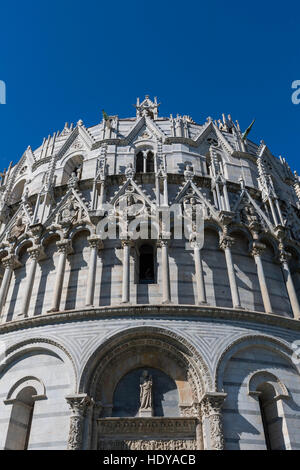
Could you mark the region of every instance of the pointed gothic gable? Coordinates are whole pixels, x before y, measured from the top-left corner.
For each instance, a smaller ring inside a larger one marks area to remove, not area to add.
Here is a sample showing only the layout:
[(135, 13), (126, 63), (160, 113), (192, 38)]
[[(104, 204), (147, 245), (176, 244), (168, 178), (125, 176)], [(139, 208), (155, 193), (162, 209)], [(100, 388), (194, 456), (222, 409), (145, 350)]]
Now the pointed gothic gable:
[(25, 151), (17, 166), (16, 166), (11, 179), (12, 181), (12, 188), (14, 184), (14, 183), (18, 177), (23, 175), (23, 174), (27, 176), (31, 174), (31, 169), (34, 162), (31, 156), (30, 157), (30, 152), (26, 151)]
[(29, 145), (25, 152), (26, 158), (30, 165), (31, 168), (32, 166), (36, 161), (35, 155), (34, 154), (30, 146)]
[(114, 205), (121, 197), (125, 195), (126, 190), (132, 187), (133, 191), (132, 192), (133, 195), (136, 194), (146, 203), (144, 204), (153, 210), (157, 209), (156, 208), (156, 206), (150, 199), (139, 187), (134, 181), (133, 179), (129, 178), (113, 197), (110, 202), (110, 204)]
[(213, 218), (218, 219), (219, 217), (219, 212), (205, 197), (197, 187), (194, 183), (195, 182), (188, 180), (185, 184), (181, 189), (177, 195), (174, 201), (175, 204), (181, 203), (186, 195), (190, 189), (194, 192), (209, 211)]
[(247, 190), (247, 189), (243, 188), (239, 197), (232, 210), (233, 210), (234, 213), (239, 213), (240, 211), (243, 207), (245, 203), (245, 202), (249, 204), (253, 207), (255, 212), (263, 224), (264, 225), (265, 225), (269, 228), (272, 233), (274, 233), (273, 226), (272, 222), (269, 219), (264, 212), (259, 206), (256, 202), (251, 196)]
[[(263, 165), (266, 172), (272, 175), (273, 180), (274, 184), (275, 182), (281, 186), (282, 182), (286, 183), (286, 168), (284, 172), (283, 165), (283, 159), (281, 161), (273, 156), (270, 150), (266, 144), (262, 141), (257, 151), (257, 156), (261, 161)], [(289, 177), (293, 176), (291, 171)]]
[(224, 150), (230, 154), (231, 156), (234, 152), (234, 150), (230, 144), (219, 129), (218, 128), (212, 121), (206, 123), (195, 138), (194, 140), (198, 147), (202, 142), (203, 142), (210, 138), (212, 139), (214, 138), (220, 143)]
[(128, 145), (134, 141), (134, 140), (138, 140), (138, 136), (142, 136), (143, 132), (145, 132), (157, 139), (164, 141), (167, 137), (155, 123), (150, 118), (143, 116), (138, 119), (134, 125), (125, 138), (125, 144)]
[[(1, 243), (5, 238), (9, 238), (14, 235), (18, 238), (20, 238), (16, 235), (22, 236), (21, 235), (26, 232), (27, 228), (32, 224), (33, 218), (32, 214), (30, 209), (26, 203), (22, 203), (18, 209), (6, 226), (5, 231), (1, 234), (0, 239)], [(15, 229), (17, 226), (21, 218), (22, 220), (22, 226), (20, 223), (19, 229)]]
[(67, 138), (65, 142), (59, 151), (57, 155), (57, 160), (61, 160), (68, 152), (79, 150), (90, 150), (95, 142), (95, 140), (87, 129), (83, 124), (77, 124), (77, 125)]
[(90, 223), (90, 219), (87, 206), (83, 199), (78, 192), (74, 188), (70, 188), (55, 209), (50, 215), (44, 224), (46, 228), (54, 223), (61, 225), (75, 225), (79, 223), (83, 223), (87, 222)]

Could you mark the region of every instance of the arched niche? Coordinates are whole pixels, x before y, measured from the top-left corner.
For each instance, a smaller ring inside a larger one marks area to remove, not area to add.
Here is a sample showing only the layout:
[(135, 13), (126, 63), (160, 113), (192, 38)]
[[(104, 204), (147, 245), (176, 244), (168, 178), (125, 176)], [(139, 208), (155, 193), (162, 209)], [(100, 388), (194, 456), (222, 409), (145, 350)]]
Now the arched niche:
[[(90, 358), (81, 377), (79, 392), (88, 394), (97, 405), (93, 412), (91, 446), (95, 449), (160, 449), (163, 441), (166, 449), (194, 449), (203, 447), (203, 439), (200, 422), (200, 401), (206, 389), (211, 387), (211, 381), (207, 367), (195, 348), (183, 338), (172, 332), (160, 328), (140, 327), (123, 331), (99, 347)], [(157, 406), (150, 412), (149, 407), (137, 410), (142, 398), (138, 397), (140, 381), (143, 371), (147, 371), (147, 377), (153, 375), (154, 398)], [(167, 402), (163, 405), (163, 397)], [(174, 441), (174, 431), (177, 437)]]
[(11, 282), (8, 292), (6, 304), (6, 321), (15, 320), (21, 312), (23, 298), (26, 282), (26, 278), (29, 268), (31, 261), (28, 251), (28, 248), (32, 247), (32, 242), (29, 240), (25, 240), (19, 245), (16, 250), (16, 254), (18, 258), (19, 263), (18, 267), (14, 270), (13, 275), (13, 282)]
[(289, 437), (288, 437), (286, 421), (284, 413), (282, 400), (286, 400), (290, 398), (287, 388), (274, 374), (265, 371), (261, 371), (253, 374), (250, 379), (248, 384), (249, 394), (257, 400), (257, 404), (260, 412), (261, 426), (263, 429), (265, 440), (267, 450), (286, 450), (289, 446)]
[[(289, 391), (299, 379), (299, 373), (296, 366), (292, 363), (290, 350), (282, 342), (263, 336), (254, 336), (238, 340), (225, 351), (220, 359), (217, 371), (217, 388), (227, 393), (228, 400), (225, 404), (223, 417), (226, 448), (232, 450), (266, 449), (266, 441), (264, 433), (265, 419), (267, 423), (276, 422), (273, 432), (278, 436), (284, 432), (284, 449), (292, 448), (289, 435), (294, 426), (290, 418), (293, 405), (293, 399), (289, 399)], [(272, 402), (272, 406), (268, 409), (267, 415), (264, 415), (263, 408), (268, 404), (267, 395)], [(275, 448), (282, 448), (282, 440), (278, 440)]]
[(36, 389), (30, 385), (26, 385), (18, 393), (13, 403), (6, 440), (5, 445), (5, 450), (27, 450), (29, 442), (35, 402), (35, 398), (37, 394)]
[(10, 204), (12, 205), (21, 200), (23, 194), (26, 181), (25, 179), (21, 179), (14, 187), (11, 193), (10, 200)]
[(83, 229), (75, 232), (72, 238), (72, 251), (69, 255), (67, 260), (64, 281), (65, 291), (62, 297), (62, 302), (64, 306), (65, 310), (69, 310), (82, 307), (85, 305), (85, 300), (87, 277), (88, 268), (90, 256), (90, 247), (88, 242), (88, 238), (90, 234), (89, 230)]
[(176, 334), (160, 328), (144, 327), (138, 327), (121, 332), (99, 347), (90, 358), (82, 374), (79, 387), (80, 393), (86, 393), (103, 404), (104, 413), (111, 415), (114, 391), (121, 378), (131, 371), (140, 368), (152, 368), (160, 370), (171, 378), (176, 384), (179, 396), (179, 406), (190, 406), (194, 403), (199, 403), (204, 392), (212, 387), (211, 378), (206, 364), (195, 348), (184, 339)]
[(61, 185), (63, 185), (67, 184), (69, 179), (73, 172), (75, 172), (79, 173), (82, 171), (82, 167), (84, 158), (82, 155), (75, 155), (70, 158), (64, 163), (63, 172), (61, 181)]
[(164, 349), (164, 345), (154, 339), (150, 340), (144, 339), (137, 340), (132, 339), (129, 346), (123, 344), (124, 351), (112, 353), (108, 366), (102, 371), (100, 379), (97, 385), (95, 399), (103, 404), (103, 416), (110, 416), (112, 412), (114, 392), (121, 378), (135, 369), (148, 369), (148, 368), (160, 370), (163, 374), (169, 376), (175, 383), (178, 391), (179, 399), (179, 406), (192, 406), (197, 399), (193, 393), (193, 386), (189, 381), (187, 364), (180, 360), (175, 350)]
[(262, 261), (267, 285), (273, 312), (278, 314), (291, 317), (292, 315), (291, 307), (289, 297), (287, 291), (282, 268), (278, 258), (278, 253), (273, 240), (267, 237), (260, 240), (266, 247), (262, 254)]
[(141, 405), (140, 390), (140, 386), (143, 379), (143, 374), (147, 374), (151, 377), (152, 387), (152, 398), (153, 402), (152, 407), (153, 412), (152, 416), (156, 416), (175, 417), (180, 415), (178, 390), (175, 381), (165, 373), (156, 368), (141, 368), (133, 369), (120, 379), (114, 391), (113, 398), (113, 402), (112, 417), (134, 417), (139, 416), (139, 410)]
[(249, 250), (251, 246), (251, 240), (248, 234), (240, 230), (235, 230), (229, 233), (234, 239), (234, 243), (231, 249), (236, 276), (237, 285), (242, 306), (248, 310), (255, 310), (264, 312), (264, 307), (262, 298), (260, 288), (255, 261)]
[(289, 266), (296, 292), (299, 303), (300, 303), (300, 255), (299, 250), (292, 246), (286, 246), (286, 250), (290, 255)]
[(210, 226), (205, 228), (204, 233), (204, 244), (201, 253), (203, 266), (203, 270), (207, 299), (208, 304), (217, 306), (228, 307), (232, 307), (232, 301), (228, 275), (224, 253), (219, 247), (219, 232), (213, 227)]
[[(6, 397), (5, 405), (1, 404), (1, 420), (0, 447), (5, 448), (7, 442), (8, 448), (12, 448), (7, 439), (8, 435), (15, 435), (16, 433), (10, 425), (17, 421), (21, 423), (23, 429), (29, 422), (13, 418), (19, 414), (24, 415), (24, 408), (28, 405), (31, 410), (31, 421), (30, 436), (27, 449), (51, 449), (51, 440), (46, 439), (48, 435), (55, 435), (56, 441), (61, 443), (61, 448), (66, 448), (66, 441), (69, 429), (69, 410), (65, 397), (76, 389), (76, 373), (72, 357), (65, 349), (56, 342), (43, 338), (32, 338), (10, 347), (5, 354), (6, 359), (0, 371), (0, 396)], [(48, 418), (52, 409), (59, 409), (60, 413), (54, 421)], [(21, 408), (14, 408), (21, 400)], [(41, 428), (45, 438), (41, 437)], [(26, 388), (26, 394), (22, 391)], [(24, 444), (24, 434), (22, 440)]]

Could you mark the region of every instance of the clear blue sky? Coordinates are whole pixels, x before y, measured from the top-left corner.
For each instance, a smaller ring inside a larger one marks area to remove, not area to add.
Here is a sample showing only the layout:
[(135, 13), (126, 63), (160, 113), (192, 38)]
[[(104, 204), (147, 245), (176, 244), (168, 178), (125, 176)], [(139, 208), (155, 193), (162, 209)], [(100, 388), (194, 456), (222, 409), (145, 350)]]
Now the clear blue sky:
[(133, 116), (135, 111), (133, 107), (137, 96), (157, 95), (162, 104), (160, 110), (161, 115), (188, 114), (197, 122), (205, 122), (207, 115), (218, 119), (223, 112), (239, 120), (242, 128), (246, 128), (255, 117), (257, 121), (249, 137), (255, 141), (265, 140), (274, 154), (286, 156), (292, 168), (300, 171), (299, 150), (300, 105), (293, 105), (291, 99), (291, 83), (300, 78), (300, 42), (299, 38), (300, 2), (234, 1), (203, 1), (153, 0), (148, 2), (133, 0), (122, 1), (76, 0), (21, 0), (1, 3), (0, 55), (0, 80), (5, 80), (7, 87), (7, 105), (0, 105), (0, 167), (5, 167), (10, 160), (17, 162), (29, 144), (34, 149), (41, 144), (43, 137), (63, 128), (65, 121), (76, 122), (82, 118), (86, 126), (93, 126), (102, 119), (101, 110), (124, 117)]

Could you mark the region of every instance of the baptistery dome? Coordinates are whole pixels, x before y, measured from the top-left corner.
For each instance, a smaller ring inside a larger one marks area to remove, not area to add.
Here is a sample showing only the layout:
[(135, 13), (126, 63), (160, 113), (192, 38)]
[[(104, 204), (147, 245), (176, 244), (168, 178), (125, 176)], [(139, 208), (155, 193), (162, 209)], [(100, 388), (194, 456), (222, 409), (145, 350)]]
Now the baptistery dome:
[(160, 117), (158, 102), (147, 97), (136, 102), (136, 116), (124, 119), (104, 113), (100, 123), (87, 128), (81, 120), (48, 137), (38, 149), (27, 148), (20, 161), (3, 172), (0, 187), (0, 258), (1, 262), (0, 323), (0, 448), (5, 449), (199, 449), (300, 449), (300, 381), (298, 364), (300, 272), (300, 182), (284, 158), (274, 157), (263, 141), (257, 146), (230, 116), (197, 124), (190, 116)]

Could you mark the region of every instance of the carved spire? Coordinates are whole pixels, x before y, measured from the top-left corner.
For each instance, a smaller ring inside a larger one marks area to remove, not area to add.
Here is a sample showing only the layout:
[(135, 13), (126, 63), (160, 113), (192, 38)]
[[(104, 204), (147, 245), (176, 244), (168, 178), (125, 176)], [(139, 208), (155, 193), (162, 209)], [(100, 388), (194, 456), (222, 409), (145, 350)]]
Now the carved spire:
[(294, 173), (295, 176), (294, 181), (294, 189), (299, 202), (299, 207), (300, 205), (300, 182), (299, 177), (296, 171)]
[(140, 104), (140, 99), (138, 98), (135, 106), (136, 110), (136, 114), (137, 118), (144, 116), (145, 116), (149, 117), (154, 120), (158, 118), (158, 109), (161, 103), (157, 103), (157, 97), (155, 97), (153, 102), (149, 97), (149, 95), (146, 95), (144, 100)]

